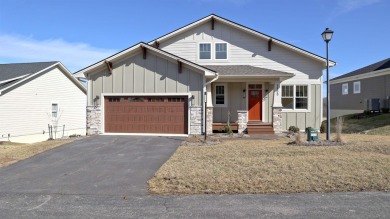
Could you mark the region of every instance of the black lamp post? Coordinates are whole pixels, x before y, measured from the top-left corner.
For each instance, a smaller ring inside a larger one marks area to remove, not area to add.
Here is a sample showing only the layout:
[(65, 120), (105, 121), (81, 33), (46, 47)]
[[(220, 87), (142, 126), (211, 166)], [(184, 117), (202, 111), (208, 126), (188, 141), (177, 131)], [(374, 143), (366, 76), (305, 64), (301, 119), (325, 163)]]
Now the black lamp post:
[(326, 140), (330, 141), (330, 94), (329, 75), (329, 56), (328, 51), (329, 49), (328, 44), (330, 41), (333, 35), (333, 31), (328, 28), (326, 28), (326, 29), (322, 34), (323, 39), (326, 43), (326, 50), (327, 68), (327, 117), (326, 136)]

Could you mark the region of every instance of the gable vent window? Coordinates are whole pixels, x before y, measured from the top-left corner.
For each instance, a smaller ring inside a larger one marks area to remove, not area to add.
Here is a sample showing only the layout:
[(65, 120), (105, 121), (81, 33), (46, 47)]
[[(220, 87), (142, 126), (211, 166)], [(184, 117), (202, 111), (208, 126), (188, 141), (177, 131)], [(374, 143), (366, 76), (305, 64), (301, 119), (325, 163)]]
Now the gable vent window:
[(199, 59), (211, 59), (211, 44), (209, 43), (200, 43), (199, 46)]
[(57, 103), (53, 103), (52, 106), (52, 118), (57, 118), (58, 114), (58, 104)]
[(215, 59), (227, 59), (227, 43), (216, 43), (215, 46)]

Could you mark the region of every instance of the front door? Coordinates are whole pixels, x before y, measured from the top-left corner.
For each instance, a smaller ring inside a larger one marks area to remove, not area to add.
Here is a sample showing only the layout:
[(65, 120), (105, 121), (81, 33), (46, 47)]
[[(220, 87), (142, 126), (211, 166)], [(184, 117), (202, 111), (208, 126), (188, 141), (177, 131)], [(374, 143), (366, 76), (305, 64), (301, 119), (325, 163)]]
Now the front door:
[(249, 90), (248, 93), (249, 96), (248, 101), (248, 120), (259, 120), (263, 119), (261, 117), (262, 101), (261, 103), (262, 95), (262, 90)]

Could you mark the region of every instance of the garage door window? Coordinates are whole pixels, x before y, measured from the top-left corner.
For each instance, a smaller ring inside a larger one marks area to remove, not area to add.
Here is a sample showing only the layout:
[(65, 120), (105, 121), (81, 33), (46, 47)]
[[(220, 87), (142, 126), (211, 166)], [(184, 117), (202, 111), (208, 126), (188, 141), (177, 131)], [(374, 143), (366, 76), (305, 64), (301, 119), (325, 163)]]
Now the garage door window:
[(120, 102), (120, 98), (109, 98), (109, 102)]
[(164, 99), (162, 98), (148, 98), (148, 102), (164, 102)]
[(131, 97), (127, 99), (129, 100), (127, 101), (132, 102), (144, 102), (144, 98), (136, 97)]

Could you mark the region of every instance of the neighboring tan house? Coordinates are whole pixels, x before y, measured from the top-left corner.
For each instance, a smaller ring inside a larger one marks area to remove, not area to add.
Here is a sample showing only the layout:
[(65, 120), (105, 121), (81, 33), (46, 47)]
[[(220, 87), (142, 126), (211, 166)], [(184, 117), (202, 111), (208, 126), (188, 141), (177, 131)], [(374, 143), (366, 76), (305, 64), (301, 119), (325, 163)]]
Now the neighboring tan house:
[(52, 126), (52, 138), (58, 138), (71, 135), (86, 135), (86, 88), (59, 62), (38, 62), (34, 63), (0, 64), (0, 141), (8, 141), (29, 143), (43, 141), (49, 139), (49, 126)]
[(383, 108), (389, 108), (390, 90), (390, 58), (378, 62), (343, 75), (330, 80), (330, 96), (331, 118), (348, 114), (361, 113), (366, 110), (369, 111), (379, 111)]
[[(140, 43), (111, 56), (75, 73), (75, 77), (86, 77), (88, 81), (87, 129), (89, 133), (116, 133), (203, 134), (206, 126), (208, 133), (222, 129), (229, 119), (232, 128), (240, 132), (246, 131), (250, 134), (281, 132), (291, 126), (297, 126), (302, 130), (307, 127), (319, 128), (322, 120), (322, 72), (326, 65), (326, 59), (302, 49), (249, 28), (212, 14), (147, 43)], [(329, 65), (334, 66), (332, 60)]]

